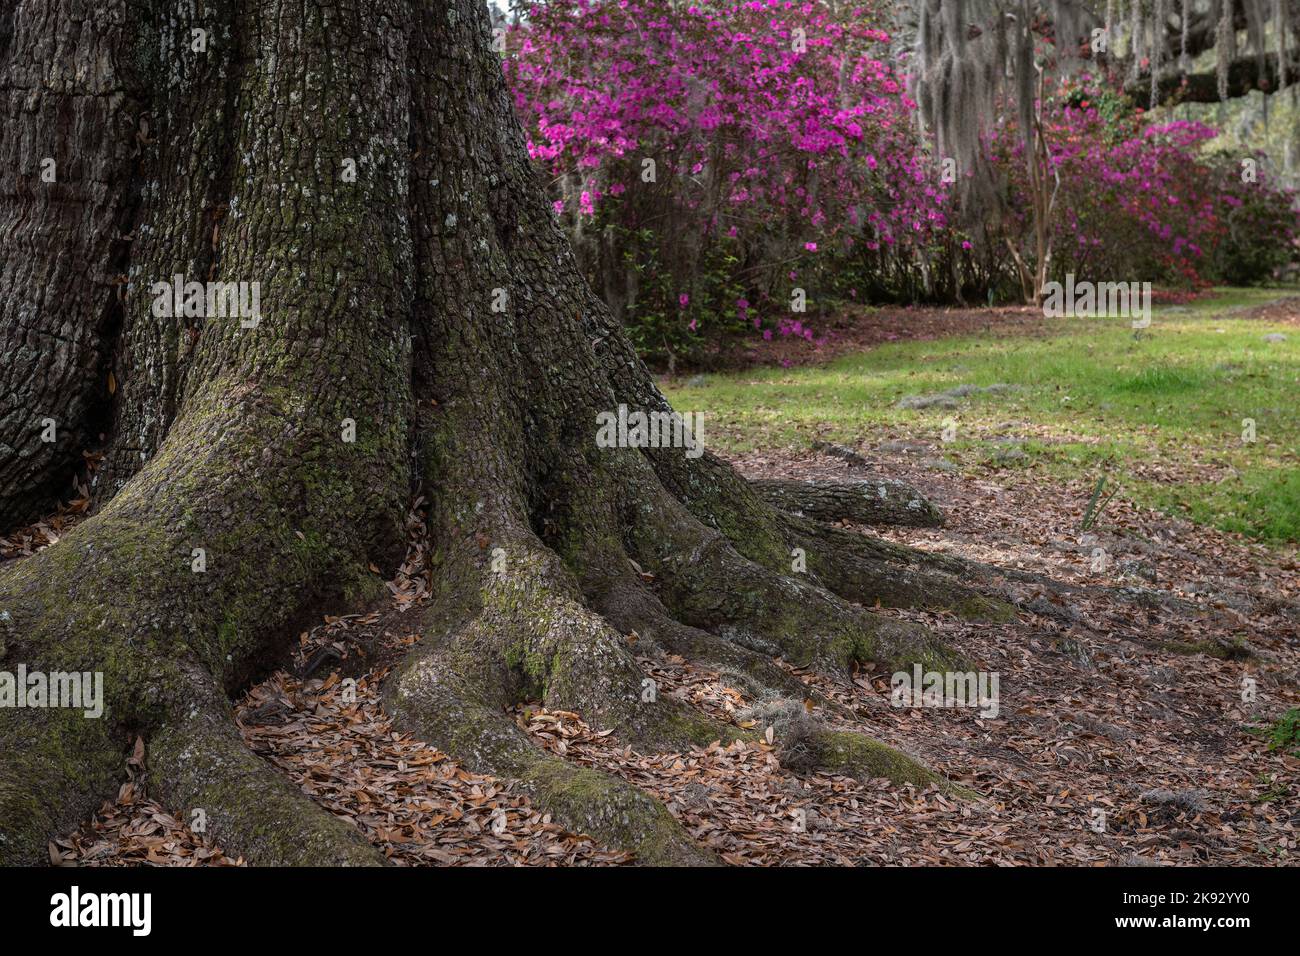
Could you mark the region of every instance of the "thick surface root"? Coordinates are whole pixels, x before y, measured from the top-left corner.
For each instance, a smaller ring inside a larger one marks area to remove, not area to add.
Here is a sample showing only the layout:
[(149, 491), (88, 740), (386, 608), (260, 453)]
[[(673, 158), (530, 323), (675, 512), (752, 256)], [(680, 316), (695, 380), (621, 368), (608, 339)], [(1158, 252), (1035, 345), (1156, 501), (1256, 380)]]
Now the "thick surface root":
[(940, 527), (944, 524), (942, 512), (907, 482), (885, 478), (874, 478), (848, 481), (800, 481), (781, 479), (753, 479), (750, 483), (760, 496), (775, 508), (792, 514), (829, 522), (848, 520), (869, 525), (891, 525), (915, 527)]
[(469, 604), (434, 603), (424, 642), (390, 680), (385, 692), (385, 706), (399, 725), (447, 752), (471, 769), (513, 779), (566, 828), (589, 834), (609, 846), (629, 851), (648, 864), (710, 863), (661, 804), (630, 784), (589, 769), (578, 768), (538, 749), (506, 713), (513, 705), (536, 699), (552, 710), (579, 711), (601, 726), (615, 727), (629, 740), (677, 745), (723, 738), (729, 730), (675, 701), (650, 693), (622, 635), (584, 606), (575, 584), (557, 557), (528, 534), (520, 532), (498, 552), (498, 570), (471, 562), (453, 562), (443, 569), (443, 586)]
[(398, 724), (449, 753), (472, 770), (512, 778), (539, 805), (552, 813), (558, 823), (575, 832), (585, 833), (614, 848), (631, 851), (640, 862), (658, 865), (685, 865), (711, 862), (708, 855), (697, 849), (681, 827), (664, 806), (634, 786), (594, 770), (576, 767), (537, 748), (499, 706), (495, 707), (474, 698), (460, 676), (435, 654), (413, 657), (389, 683), (385, 695), (385, 706)]
[(874, 662), (893, 669), (906, 669), (916, 662), (929, 670), (958, 664), (958, 656), (933, 639), (923, 628), (870, 612), (831, 593), (797, 570), (800, 556), (795, 553), (790, 573), (782, 574), (741, 555), (725, 536), (694, 521), (673, 498), (663, 495), (641, 508), (631, 534), (633, 552), (646, 572), (653, 574), (656, 591), (672, 614), (685, 623), (714, 633), (757, 652), (784, 657), (792, 663), (846, 675), (855, 663)]
[(805, 551), (808, 569), (831, 591), (850, 600), (891, 607), (902, 607), (951, 612), (967, 618), (999, 621), (1008, 621), (1015, 611), (1009, 604), (966, 583), (971, 579), (963, 562), (931, 555), (796, 515), (784, 514), (781, 520), (789, 539)]
[(362, 837), (359, 831), (317, 805), (245, 746), (231, 716), (228, 702), (203, 674), (194, 675), (203, 699), (186, 713), (179, 715), (150, 740), (147, 753), (150, 790), (192, 825), (197, 816), (225, 850), (241, 855), (253, 865), (288, 866), (383, 866), (385, 857)]
[(85, 720), (80, 712), (61, 710), (22, 710), (0, 707), (0, 837), (0, 866), (36, 865), (48, 862), (47, 842), (53, 835), (70, 831), (87, 818), (116, 786), (126, 757), (125, 748), (115, 741), (100, 721)]
[[(631, 517), (627, 543), (640, 565), (588, 528), (569, 542), (574, 570), (506, 509), (496, 516), (478, 514), (478, 526), (435, 572), (433, 602), (422, 642), (385, 687), (385, 707), (399, 725), (451, 755), (472, 770), (512, 778), (561, 824), (651, 863), (710, 863), (660, 803), (628, 782), (542, 752), (508, 715), (510, 708), (536, 700), (548, 711), (580, 714), (588, 724), (615, 732), (619, 740), (649, 753), (759, 739), (762, 729), (716, 720), (658, 691), (632, 654), (672, 652), (725, 667), (755, 699), (806, 690), (797, 679), (771, 659), (776, 654), (843, 674), (857, 661), (875, 660), (900, 667), (918, 663), (928, 667), (957, 660), (919, 628), (863, 610), (810, 583), (770, 571), (735, 552), (722, 535), (703, 526), (659, 489), (663, 512), (641, 521)], [(872, 740), (816, 726), (801, 737), (801, 768), (833, 767), (836, 772), (928, 785), (942, 779), (909, 758)]]
[[(195, 672), (225, 689), (239, 684), (267, 653), (269, 641), (299, 620), (305, 604), (331, 584), (354, 599), (380, 582), (366, 573), (354, 546), (328, 533), (318, 535), (312, 519), (293, 520), (276, 511), (274, 490), (256, 481), (240, 486), (233, 475), (205, 471), (202, 459), (174, 460), (183, 450), (166, 455), (99, 514), (79, 525), (56, 546), (0, 569), (0, 606), (8, 622), (0, 662), (4, 670), (95, 675), (102, 682), (101, 717), (88, 718), (79, 709), (4, 709), (0, 719), (0, 863), (38, 863), (47, 858), (45, 842), (91, 812), (117, 789), (125, 757), (138, 734), (148, 741), (195, 704)], [(245, 508), (236, 519), (208, 493), (222, 480), (230, 480), (249, 494), (264, 493), (261, 509)], [(208, 565), (203, 574), (192, 571), (194, 547), (202, 547)], [(232, 725), (212, 743), (238, 740)], [(221, 458), (221, 439), (211, 445), (213, 459)], [(213, 755), (215, 771), (231, 755)]]
[(684, 624), (671, 616), (660, 600), (641, 583), (623, 579), (601, 595), (594, 607), (620, 631), (644, 638), (653, 646), (691, 661), (708, 664), (727, 674), (737, 687), (755, 697), (774, 692), (788, 696), (806, 693), (804, 685), (767, 655), (699, 628)]

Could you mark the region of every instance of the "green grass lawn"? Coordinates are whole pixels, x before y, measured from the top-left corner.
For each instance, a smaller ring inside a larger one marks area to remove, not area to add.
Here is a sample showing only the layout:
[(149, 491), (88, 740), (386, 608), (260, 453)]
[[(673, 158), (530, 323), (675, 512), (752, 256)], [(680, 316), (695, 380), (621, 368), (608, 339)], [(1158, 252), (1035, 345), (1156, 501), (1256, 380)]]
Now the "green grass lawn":
[[(716, 374), (664, 383), (675, 408), (705, 413), (705, 443), (725, 453), (758, 448), (804, 450), (815, 440), (869, 445), (887, 438), (933, 441), (950, 461), (970, 473), (1012, 467), (1093, 481), (1104, 474), (1135, 501), (1274, 543), (1300, 540), (1300, 328), (1234, 317), (1230, 310), (1272, 302), (1290, 291), (1229, 289), (1214, 298), (1179, 307), (1156, 307), (1151, 327), (1136, 338), (1127, 319), (1044, 319), (1044, 337), (984, 335), (891, 343), (820, 366)], [(959, 385), (995, 385), (1012, 388), (959, 398), (957, 408), (900, 409), (899, 398), (942, 392)], [(1256, 441), (1243, 441), (1243, 419), (1254, 419)], [(941, 443), (944, 425), (955, 426), (955, 440)], [(1267, 342), (1266, 334), (1284, 333), (1286, 341)], [(1024, 440), (1012, 447), (996, 438)]]

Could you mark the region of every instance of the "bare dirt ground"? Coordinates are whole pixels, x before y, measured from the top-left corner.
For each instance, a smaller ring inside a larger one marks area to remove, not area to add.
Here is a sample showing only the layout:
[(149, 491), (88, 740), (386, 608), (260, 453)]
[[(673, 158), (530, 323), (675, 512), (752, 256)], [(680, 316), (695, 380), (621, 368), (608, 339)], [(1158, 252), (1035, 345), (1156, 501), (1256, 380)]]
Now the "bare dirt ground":
[(863, 351), (887, 342), (916, 339), (925, 340), (962, 335), (980, 334), (1034, 336), (1047, 334), (1059, 320), (1045, 319), (1041, 308), (1010, 306), (987, 309), (932, 308), (899, 306), (876, 309), (851, 309), (832, 315), (810, 317), (806, 324), (815, 331), (811, 341), (796, 336), (778, 337), (762, 342), (746, 342), (718, 359), (725, 368), (742, 368), (778, 364), (784, 366), (819, 364), (847, 354)]
[(1232, 313), (1234, 318), (1251, 319), (1273, 323), (1300, 325), (1300, 296), (1290, 296), (1256, 307), (1237, 311)]

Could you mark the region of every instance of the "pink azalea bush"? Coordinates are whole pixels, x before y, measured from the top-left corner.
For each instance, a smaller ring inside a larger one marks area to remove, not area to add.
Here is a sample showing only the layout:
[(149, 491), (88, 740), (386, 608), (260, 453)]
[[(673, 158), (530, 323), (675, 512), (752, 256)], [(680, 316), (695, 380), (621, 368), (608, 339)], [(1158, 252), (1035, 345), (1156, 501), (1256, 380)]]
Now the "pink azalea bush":
[[(766, 0), (693, 6), (659, 0), (552, 0), (534, 5), (510, 32), (503, 67), (534, 158), (551, 187), (554, 209), (596, 291), (624, 321), (644, 355), (669, 360), (747, 331), (766, 340), (788, 335), (815, 341), (818, 311), (844, 301), (1013, 299), (1020, 291), (1007, 242), (1025, 252), (1033, 226), (1022, 142), (1013, 118), (998, 124), (984, 146), (1002, 185), (998, 210), (964, 231), (954, 224), (954, 199), (917, 128), (916, 107), (905, 91), (906, 59), (892, 56), (878, 0), (837, 11), (808, 0)], [(1153, 281), (1194, 287), (1216, 281), (1257, 282), (1293, 254), (1297, 225), (1292, 196), (1274, 187), (1261, 163), (1255, 181), (1243, 182), (1240, 157), (1216, 158), (1205, 153), (1214, 130), (1186, 121), (1152, 125), (1104, 81), (1084, 76), (1053, 91), (1043, 110), (1049, 148), (1061, 182), (1053, 218), (1053, 278), (1069, 273), (1096, 281)]]
[(572, 236), (594, 286), (628, 322), (643, 349), (651, 353), (689, 348), (693, 340), (745, 326), (772, 335), (814, 336), (805, 315), (791, 308), (800, 288), (813, 308), (830, 293), (842, 260), (864, 250), (898, 249), (908, 259), (946, 228), (946, 195), (920, 147), (903, 76), (889, 61), (889, 35), (870, 25), (880, 20), (873, 0), (835, 14), (820, 4), (787, 0), (753, 0), (721, 9), (670, 4), (657, 0), (576, 0), (535, 6), (510, 39), (504, 67), (528, 136), (528, 148), (553, 184), (556, 211)]
[[(1263, 157), (1218, 157), (1205, 149), (1218, 133), (1204, 124), (1182, 121), (1149, 123), (1121, 96), (1076, 85), (1049, 102), (1044, 110), (1047, 141), (1059, 179), (1053, 222), (1053, 277), (1069, 273), (1099, 281), (1144, 281), (1201, 287), (1216, 282), (1248, 283), (1261, 280), (1291, 256), (1298, 228), (1292, 195), (1274, 185)], [(1022, 141), (1014, 124), (1007, 124), (993, 142), (993, 161), (1008, 175), (1007, 220), (1001, 227), (1012, 235), (1026, 235), (1031, 228)], [(1249, 175), (1243, 175), (1248, 159), (1254, 161)]]

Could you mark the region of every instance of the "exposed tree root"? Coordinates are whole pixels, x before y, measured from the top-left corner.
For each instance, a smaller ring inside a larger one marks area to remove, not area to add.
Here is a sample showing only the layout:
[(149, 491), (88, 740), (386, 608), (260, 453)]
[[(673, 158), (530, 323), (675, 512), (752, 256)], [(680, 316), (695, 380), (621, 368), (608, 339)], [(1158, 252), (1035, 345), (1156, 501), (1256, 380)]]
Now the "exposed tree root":
[(384, 856), (364, 839), (359, 831), (320, 807), (244, 746), (231, 716), (229, 702), (200, 669), (192, 673), (197, 703), (167, 723), (150, 741), (147, 758), (151, 792), (190, 821), (195, 810), (201, 811), (205, 826), (226, 848), (260, 865), (287, 866), (384, 865)]
[(635, 787), (597, 771), (575, 767), (538, 749), (510, 718), (499, 702), (489, 702), (478, 696), (484, 689), (469, 686), (452, 661), (436, 651), (415, 654), (386, 686), (385, 707), (400, 725), (449, 753), (473, 770), (515, 779), (537, 804), (552, 812), (557, 821), (570, 830), (589, 834), (610, 846), (631, 851), (643, 862), (664, 865), (709, 863), (663, 806)]
[(1017, 568), (1006, 568), (902, 546), (853, 531), (795, 515), (782, 514), (782, 522), (789, 537), (807, 550), (808, 566), (829, 589), (852, 600), (877, 601), (885, 606), (949, 611), (973, 620), (1007, 621), (1022, 610), (1070, 624), (1086, 624), (1076, 609), (1083, 600), (1102, 598), (1119, 611), (1157, 614), (1225, 623), (1227, 619), (1218, 612), (1154, 589), (1073, 584)]
[(632, 550), (644, 568), (655, 575), (655, 588), (667, 608), (684, 623), (713, 632), (757, 652), (782, 656), (793, 663), (847, 675), (853, 664), (870, 661), (895, 669), (906, 669), (916, 662), (929, 669), (957, 663), (959, 657), (933, 640), (924, 629), (864, 610), (795, 573), (780, 574), (741, 555), (725, 536), (694, 521), (675, 500), (661, 493), (636, 511), (631, 536)]
[(388, 683), (385, 692), (386, 707), (398, 723), (455, 757), (471, 769), (513, 779), (565, 827), (635, 853), (643, 862), (665, 864), (709, 862), (660, 803), (627, 783), (567, 763), (538, 749), (507, 713), (522, 700), (542, 700), (549, 709), (580, 711), (602, 726), (617, 726), (632, 739), (676, 743), (725, 734), (725, 729), (674, 700), (643, 699), (643, 675), (621, 635), (584, 606), (574, 581), (555, 555), (525, 531), (498, 538), (505, 544), (494, 555), (463, 551), (439, 571), (436, 584), (446, 596), (431, 606), (425, 641)]
[(35, 864), (48, 862), (47, 842), (50, 837), (76, 828), (93, 813), (105, 796), (115, 790), (127, 753), (99, 722), (86, 720), (76, 711), (0, 709), (0, 865)]
[(938, 527), (943, 525), (943, 513), (907, 482), (885, 478), (873, 478), (848, 481), (798, 481), (783, 479), (751, 479), (750, 484), (765, 501), (782, 511), (823, 521), (849, 520), (870, 525), (890, 525), (920, 527)]
[(850, 600), (892, 607), (903, 607), (952, 612), (968, 618), (1001, 621), (1009, 620), (1015, 611), (1005, 601), (987, 594), (965, 582), (971, 580), (969, 575), (955, 576), (965, 569), (959, 561), (931, 560), (932, 556), (855, 532), (786, 513), (782, 518), (783, 527), (793, 543), (804, 550), (809, 570), (830, 590)]
[[(103, 715), (97, 719), (68, 708), (0, 710), (0, 863), (29, 864), (46, 860), (45, 842), (75, 817), (86, 818), (117, 786), (125, 757), (137, 735), (162, 747), (155, 777), (163, 792), (172, 786), (184, 801), (213, 798), (213, 834), (254, 862), (355, 860), (345, 841), (331, 850), (325, 843), (346, 833), (300, 798), (294, 799), (242, 749), (228, 710), (194, 675), (227, 692), (248, 679), (281, 637), (325, 600), (359, 601), (380, 585), (366, 564), (390, 561), (401, 523), (390, 485), (371, 484), (366, 467), (401, 469), (397, 463), (338, 444), (340, 456), (322, 478), (320, 462), (294, 452), (317, 445), (314, 434), (334, 426), (294, 411), (281, 415), (279, 403), (295, 404), (291, 395), (255, 398), (256, 413), (228, 398), (223, 408), (210, 393), (172, 431), (168, 443), (123, 492), (53, 547), (0, 568), (0, 604), (9, 625), (2, 654), (6, 670), (101, 674)], [(370, 532), (361, 539), (337, 522), (337, 507), (355, 493), (357, 507), (372, 516)], [(252, 443), (284, 450), (273, 461), (247, 454)], [(303, 847), (277, 842), (271, 832), (303, 836)], [(196, 766), (233, 773), (204, 781)]]
[(769, 656), (696, 627), (683, 624), (671, 616), (660, 600), (640, 582), (621, 581), (603, 595), (595, 607), (612, 624), (627, 633), (634, 633), (661, 649), (690, 660), (712, 666), (726, 673), (741, 691), (754, 698), (775, 692), (785, 696), (796, 696), (807, 693), (807, 688)]
[[(547, 710), (579, 713), (590, 725), (616, 731), (619, 740), (650, 753), (756, 737), (756, 732), (708, 718), (674, 698), (660, 695), (634, 659), (628, 634), (642, 650), (667, 650), (729, 668), (756, 698), (807, 690), (772, 659), (775, 654), (845, 676), (858, 661), (929, 668), (958, 661), (922, 629), (854, 606), (796, 574), (782, 575), (743, 557), (722, 534), (701, 524), (666, 491), (639, 452), (616, 451), (589, 466), (614, 474), (614, 481), (552, 488), (553, 503), (540, 520), (554, 547), (540, 539), (505, 488), (514, 482), (459, 471), (460, 454), (449, 465), (456, 479), (439, 491), (434, 506), (434, 539), (449, 541), (437, 566), (424, 640), (384, 690), (387, 709), (398, 723), (474, 770), (514, 779), (562, 824), (650, 862), (702, 862), (704, 858), (660, 804), (625, 783), (590, 770), (577, 770), (536, 747), (506, 714), (519, 703), (539, 700)], [(805, 736), (818, 747), (804, 756), (810, 768), (823, 758), (841, 770), (929, 784), (939, 777), (874, 741), (849, 739), (819, 727)], [(611, 499), (608, 488), (640, 488), (631, 502)]]

